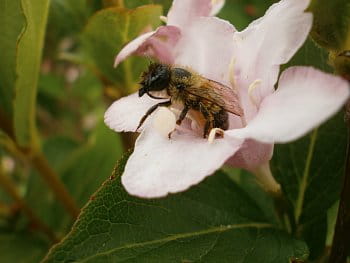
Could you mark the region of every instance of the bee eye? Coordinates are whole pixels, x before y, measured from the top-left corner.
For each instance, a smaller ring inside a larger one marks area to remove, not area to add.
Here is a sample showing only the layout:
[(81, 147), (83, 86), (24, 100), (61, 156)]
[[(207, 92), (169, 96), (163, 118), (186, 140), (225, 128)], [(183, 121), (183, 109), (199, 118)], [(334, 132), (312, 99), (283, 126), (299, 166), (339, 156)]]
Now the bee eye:
[(154, 82), (158, 80), (159, 78), (159, 77), (157, 74), (156, 76), (152, 76), (150, 80), (152, 82)]

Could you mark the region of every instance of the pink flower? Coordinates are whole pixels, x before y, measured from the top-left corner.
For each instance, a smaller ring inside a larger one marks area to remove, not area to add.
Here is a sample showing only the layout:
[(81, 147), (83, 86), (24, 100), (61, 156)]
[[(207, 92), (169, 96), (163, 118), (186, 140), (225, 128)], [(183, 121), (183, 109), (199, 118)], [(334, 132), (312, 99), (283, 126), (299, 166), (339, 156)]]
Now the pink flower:
[[(279, 78), (279, 66), (287, 62), (304, 42), (310, 30), (312, 22), (312, 15), (304, 12), (310, 1), (304, 0), (283, 0), (269, 8), (264, 17), (252, 22), (243, 32), (237, 32), (233, 26), (226, 21), (210, 16), (214, 9), (218, 12), (218, 6), (213, 6), (210, 0), (184, 1), (176, 0), (168, 14), (166, 26), (159, 27), (156, 31), (142, 35), (123, 48), (116, 58), (116, 64), (132, 54), (151, 56), (162, 62), (191, 68), (206, 78), (214, 80), (237, 90), (244, 116), (240, 118), (230, 114), (230, 127), (221, 139), (216, 139), (211, 143), (194, 133), (177, 126), (170, 140), (158, 133), (159, 120), (167, 119), (160, 110), (149, 117), (143, 126), (133, 153), (129, 159), (122, 177), (122, 183), (130, 194), (142, 197), (159, 197), (185, 190), (201, 181), (227, 162), (232, 165), (254, 171), (265, 171), (268, 163), (272, 156), (274, 143), (285, 143), (299, 138), (337, 112), (349, 96), (348, 84), (342, 79), (309, 67), (293, 67), (284, 71)], [(150, 107), (158, 102), (146, 96), (139, 98), (136, 93), (114, 102), (105, 115), (105, 123), (116, 131), (135, 131), (141, 118)], [(176, 118), (169, 116), (173, 124)], [(278, 88), (273, 89), (278, 79)]]

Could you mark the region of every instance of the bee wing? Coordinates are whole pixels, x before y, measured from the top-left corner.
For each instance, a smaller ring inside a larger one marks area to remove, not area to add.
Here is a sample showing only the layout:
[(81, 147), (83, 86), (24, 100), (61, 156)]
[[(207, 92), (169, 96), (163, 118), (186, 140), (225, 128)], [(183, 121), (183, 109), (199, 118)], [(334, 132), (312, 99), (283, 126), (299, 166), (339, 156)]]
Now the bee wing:
[(191, 94), (205, 99), (214, 103), (222, 107), (227, 111), (236, 115), (241, 116), (243, 115), (243, 111), (240, 104), (237, 92), (232, 88), (231, 88), (213, 80), (205, 79), (200, 85), (196, 86), (190, 86), (186, 87), (186, 91)]

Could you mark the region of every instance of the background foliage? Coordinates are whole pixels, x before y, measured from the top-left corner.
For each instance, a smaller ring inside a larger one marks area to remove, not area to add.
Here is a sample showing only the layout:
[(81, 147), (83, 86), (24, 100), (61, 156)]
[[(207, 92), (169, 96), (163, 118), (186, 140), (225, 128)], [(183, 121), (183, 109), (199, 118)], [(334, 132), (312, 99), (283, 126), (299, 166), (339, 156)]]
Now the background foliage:
[[(114, 133), (105, 126), (102, 119), (106, 107), (113, 101), (136, 90), (139, 76), (148, 63), (145, 59), (134, 57), (125, 61), (116, 69), (112, 67), (115, 56), (122, 46), (146, 30), (160, 25), (159, 16), (167, 13), (171, 0), (50, 0), (1, 0), (0, 5), (0, 47), (3, 51), (0, 70), (0, 262), (137, 262), (219, 262), (303, 262), (307, 260), (324, 262), (332, 238), (341, 183), (345, 165), (346, 131), (342, 113), (298, 141), (287, 145), (277, 145), (272, 163), (273, 173), (281, 184), (286, 198), (277, 201), (262, 191), (248, 172), (226, 168), (187, 192), (170, 196), (159, 200), (143, 200), (128, 196), (120, 184), (120, 179), (134, 136)], [(315, 23), (312, 35), (317, 43), (309, 39), (288, 65), (312, 65), (323, 70), (342, 72), (348, 58), (342, 55), (350, 43), (349, 32), (341, 18), (348, 16), (350, 8), (344, 1), (327, 2), (314, 0), (310, 8), (315, 14)], [(229, 0), (218, 16), (228, 20), (240, 30), (262, 15), (275, 0)], [(342, 16), (327, 15), (328, 22), (319, 18), (327, 11), (337, 9), (342, 8)], [(339, 31), (319, 29), (325, 24), (341, 24)], [(116, 161), (123, 156), (121, 160), (112, 174)], [(78, 209), (83, 210), (75, 223)], [(276, 213), (275, 207), (282, 207), (280, 214)]]

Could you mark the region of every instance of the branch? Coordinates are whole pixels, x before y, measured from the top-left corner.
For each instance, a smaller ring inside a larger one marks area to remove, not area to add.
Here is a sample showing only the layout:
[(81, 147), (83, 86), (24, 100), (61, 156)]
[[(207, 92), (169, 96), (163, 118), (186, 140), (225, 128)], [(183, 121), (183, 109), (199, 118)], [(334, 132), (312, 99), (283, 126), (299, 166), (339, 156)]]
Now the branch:
[(48, 236), (53, 243), (57, 243), (59, 241), (58, 240), (53, 231), (43, 222), (38, 218), (32, 210), (21, 197), (18, 192), (14, 184), (11, 179), (4, 175), (0, 169), (0, 184), (4, 190), (12, 199), (18, 203), (20, 207), (30, 220), (31, 224), (44, 233)]
[(13, 149), (6, 149), (10, 152), (22, 160), (24, 159), (29, 161), (43, 178), (54, 193), (56, 197), (63, 205), (70, 215), (75, 219), (78, 215), (80, 211), (77, 205), (56, 173), (51, 167), (44, 155), (40, 152), (36, 151), (33, 151), (33, 149), (25, 149), (18, 146), (15, 141), (13, 136), (14, 135), (8, 132), (14, 131), (9, 127), (13, 127), (11, 121), (7, 119), (8, 118), (0, 113), (0, 128), (4, 130), (7, 134), (9, 136), (8, 139), (11, 143)]
[(80, 211), (77, 205), (58, 176), (49, 164), (47, 160), (41, 152), (35, 154), (31, 160), (33, 165), (35, 168), (47, 183), (53, 191), (57, 198), (57, 199), (61, 201), (65, 208), (71, 215), (75, 219), (78, 215)]
[(1, 129), (8, 134), (7, 135), (13, 139), (14, 139), (14, 134), (13, 127), (11, 122), (6, 116), (5, 112), (0, 108), (0, 129)]
[(348, 137), (346, 159), (346, 166), (343, 187), (340, 200), (339, 207), (333, 240), (329, 262), (332, 263), (345, 263), (350, 252), (350, 99), (346, 106), (346, 112), (345, 116), (348, 124)]

